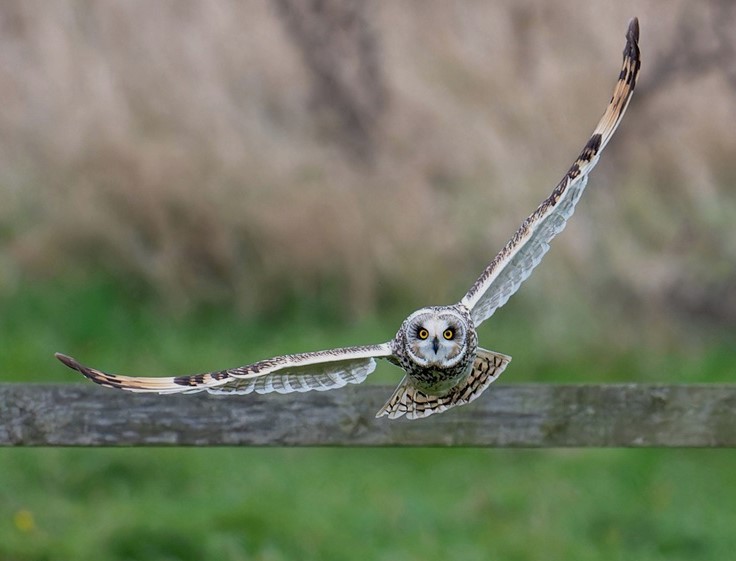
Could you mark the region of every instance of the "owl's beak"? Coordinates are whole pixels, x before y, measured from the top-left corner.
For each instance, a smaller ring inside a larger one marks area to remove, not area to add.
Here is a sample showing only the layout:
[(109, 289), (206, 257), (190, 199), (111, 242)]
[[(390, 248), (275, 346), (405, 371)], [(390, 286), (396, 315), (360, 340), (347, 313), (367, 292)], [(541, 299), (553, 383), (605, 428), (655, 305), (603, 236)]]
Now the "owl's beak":
[(439, 350), (440, 342), (438, 337), (434, 337), (432, 341), (432, 347), (433, 349), (435, 354), (437, 354), (438, 350)]

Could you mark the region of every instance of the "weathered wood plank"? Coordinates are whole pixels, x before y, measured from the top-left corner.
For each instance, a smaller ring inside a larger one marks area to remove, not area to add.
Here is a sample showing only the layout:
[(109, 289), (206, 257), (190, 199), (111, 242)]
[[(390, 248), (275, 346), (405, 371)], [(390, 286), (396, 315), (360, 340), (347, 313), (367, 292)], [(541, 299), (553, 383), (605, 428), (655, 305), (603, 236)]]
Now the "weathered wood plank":
[(46, 385), (0, 384), (0, 446), (217, 446), (226, 445), (281, 446), (465, 446), (512, 447), (731, 447), (736, 446), (736, 385), (496, 385), (472, 405), (416, 421), (376, 419), (372, 416), (392, 391), (389, 387), (368, 385), (347, 387), (334, 392), (282, 395), (222, 397), (203, 394), (167, 396), (133, 394), (80, 384)]

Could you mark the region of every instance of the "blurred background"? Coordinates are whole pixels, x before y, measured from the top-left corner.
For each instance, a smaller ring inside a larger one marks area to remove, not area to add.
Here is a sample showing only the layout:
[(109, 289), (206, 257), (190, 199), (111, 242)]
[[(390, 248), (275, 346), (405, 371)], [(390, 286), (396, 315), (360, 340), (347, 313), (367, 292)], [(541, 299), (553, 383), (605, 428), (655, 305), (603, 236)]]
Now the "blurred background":
[[(641, 21), (642, 74), (627, 114), (593, 174), (576, 214), (540, 267), (517, 295), (480, 330), (484, 346), (515, 356), (502, 382), (733, 382), (736, 368), (736, 5), (726, 0), (654, 2), (480, 2), (319, 0), (106, 2), (28, 0), (0, 2), (0, 381), (80, 381), (52, 360), (58, 350), (109, 370), (165, 375), (230, 367), (276, 354), (389, 340), (405, 316), (419, 306), (456, 302), (524, 219), (551, 190), (576, 157), (606, 106), (619, 71), (627, 22), (635, 14)], [(736, 547), (732, 451), (271, 450), (4, 450), (0, 451), (0, 561), (42, 559), (345, 559), (361, 553), (374, 559), (622, 559), (724, 559)], [(397, 382), (399, 372), (385, 365), (372, 378), (379, 382)]]

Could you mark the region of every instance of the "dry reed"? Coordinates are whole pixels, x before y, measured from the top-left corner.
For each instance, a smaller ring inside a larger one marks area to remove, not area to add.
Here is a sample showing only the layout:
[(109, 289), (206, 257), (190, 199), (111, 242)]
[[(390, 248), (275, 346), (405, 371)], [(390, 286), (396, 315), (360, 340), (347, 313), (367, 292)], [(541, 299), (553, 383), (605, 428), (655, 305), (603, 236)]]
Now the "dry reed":
[[(623, 299), (658, 310), (670, 307), (727, 320), (736, 319), (736, 218), (735, 161), (736, 84), (733, 58), (722, 56), (732, 45), (712, 31), (736, 22), (728, 2), (691, 6), (685, 1), (671, 2), (665, 15), (659, 3), (545, 2), (538, 0), (510, 3), (415, 1), (370, 3), (360, 13), (361, 36), (379, 70), (354, 72), (355, 54), (321, 66), (299, 51), (310, 42), (293, 40), (286, 1), (279, 10), (265, 1), (90, 2), (9, 2), (0, 6), (0, 262), (2, 286), (49, 275), (105, 273), (150, 288), (171, 305), (187, 307), (204, 302), (228, 303), (249, 313), (277, 310), (293, 296), (325, 299), (353, 314), (369, 311), (384, 301), (410, 306), (457, 298), (572, 161), (603, 109), (617, 74), (626, 23), (633, 14), (641, 18), (643, 63), (639, 94), (594, 175), (579, 212), (524, 297), (575, 298), (582, 285), (598, 297), (615, 288)], [(345, 147), (345, 108), (330, 103), (330, 68), (343, 64), (348, 78), (381, 81), (359, 120), (371, 156), (357, 159)], [(324, 72), (322, 90), (315, 86), (314, 72)]]

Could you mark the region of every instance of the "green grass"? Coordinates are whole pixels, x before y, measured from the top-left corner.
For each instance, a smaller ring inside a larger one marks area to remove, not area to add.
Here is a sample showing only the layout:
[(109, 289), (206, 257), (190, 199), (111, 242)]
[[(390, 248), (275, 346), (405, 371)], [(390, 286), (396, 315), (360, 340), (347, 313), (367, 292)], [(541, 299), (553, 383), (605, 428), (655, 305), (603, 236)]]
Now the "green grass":
[[(734, 483), (735, 450), (486, 450), (464, 449), (123, 449), (0, 449), (0, 561), (61, 560), (338, 560), (349, 559), (414, 560), (454, 559), (471, 560), (705, 560), (729, 558), (736, 547), (736, 487)], [(3, 381), (80, 381), (51, 358), (54, 351), (64, 351), (113, 370), (162, 374), (230, 366), (271, 354), (386, 339), (393, 333), (404, 311), (389, 314), (389, 321), (341, 325), (306, 310), (268, 324), (216, 309), (177, 317), (161, 312), (149, 301), (106, 282), (84, 286), (53, 284), (30, 286), (2, 301), (0, 367)], [(635, 381), (688, 382), (726, 381), (736, 369), (736, 352), (725, 343), (653, 349), (596, 344), (597, 333), (562, 349), (565, 331), (536, 331), (534, 312), (525, 310), (523, 300), (506, 311), (481, 336), (493, 347), (516, 356), (503, 382)], [(385, 382), (397, 380), (398, 372), (386, 366), (376, 377)]]
[(300, 450), (242, 449), (187, 449), (43, 450), (7, 449), (0, 451), (3, 479), (0, 504), (0, 559), (96, 560), (107, 559), (317, 559), (618, 559), (665, 560), (726, 559), (736, 546), (736, 489), (733, 485), (734, 451), (692, 451), (610, 450), (569, 451), (334, 449)]

